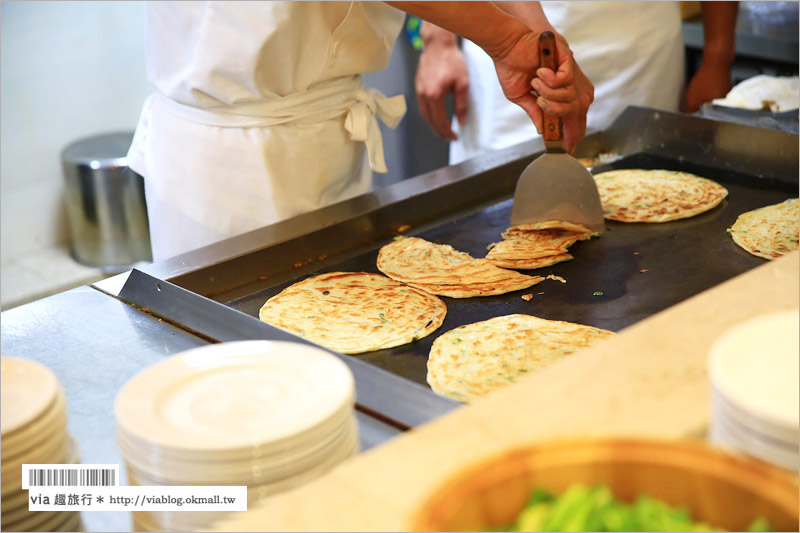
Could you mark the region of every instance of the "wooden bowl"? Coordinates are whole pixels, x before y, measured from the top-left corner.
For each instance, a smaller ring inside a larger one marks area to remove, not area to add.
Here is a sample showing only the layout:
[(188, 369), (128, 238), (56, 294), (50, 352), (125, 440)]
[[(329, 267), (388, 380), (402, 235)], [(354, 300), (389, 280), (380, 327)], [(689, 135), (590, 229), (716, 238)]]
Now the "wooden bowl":
[(727, 454), (700, 443), (686, 442), (616, 439), (549, 443), (510, 451), (470, 467), (446, 482), (430, 497), (416, 516), (412, 527), (416, 531), (479, 531), (511, 525), (525, 505), (532, 489), (538, 487), (559, 493), (575, 483), (607, 485), (617, 498), (631, 502), (640, 494), (647, 494), (672, 505), (686, 507), (694, 520), (734, 531), (744, 531), (756, 517), (762, 516), (768, 519), (772, 528), (779, 531), (798, 531), (798, 479), (787, 471), (759, 462)]

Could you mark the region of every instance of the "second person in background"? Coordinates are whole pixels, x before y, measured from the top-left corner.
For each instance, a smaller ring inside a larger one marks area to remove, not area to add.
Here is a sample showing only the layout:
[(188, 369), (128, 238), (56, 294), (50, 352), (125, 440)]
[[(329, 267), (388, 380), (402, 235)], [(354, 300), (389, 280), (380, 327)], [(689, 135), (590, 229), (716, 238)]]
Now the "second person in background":
[[(595, 130), (603, 129), (630, 104), (675, 111), (679, 109), (684, 89), (684, 49), (679, 2), (617, 2), (551, 1), (544, 2), (494, 2), (500, 7), (532, 27), (550, 27), (568, 41), (576, 62), (594, 86), (594, 99), (587, 116), (587, 128)], [(424, 45), (416, 75), (415, 85), (421, 114), (439, 136), (450, 141), (450, 163), (454, 164), (489, 150), (500, 149), (537, 137), (536, 130), (527, 117), (505, 100), (492, 72), (492, 60), (468, 39), (460, 49), (454, 34), (424, 21), (421, 31)], [(705, 48), (701, 67), (687, 87), (685, 108), (694, 112), (701, 103), (726, 94), (731, 88), (730, 68), (734, 57), (734, 33), (737, 9), (737, 2), (702, 2), (705, 37)], [(445, 96), (454, 95), (455, 117), (451, 122), (445, 111)], [(534, 81), (534, 88), (548, 89)]]

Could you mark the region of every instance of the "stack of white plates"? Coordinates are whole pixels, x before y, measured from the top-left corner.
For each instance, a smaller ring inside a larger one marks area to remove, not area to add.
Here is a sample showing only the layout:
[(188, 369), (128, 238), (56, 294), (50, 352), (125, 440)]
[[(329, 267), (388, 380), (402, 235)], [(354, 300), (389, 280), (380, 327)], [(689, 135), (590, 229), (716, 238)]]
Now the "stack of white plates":
[(76, 511), (28, 511), (28, 490), (22, 490), (22, 464), (76, 464), (80, 462), (77, 447), (67, 431), (66, 403), (63, 389), (51, 370), (35, 361), (4, 356), (0, 360), (0, 454), (2, 461), (2, 479), (0, 523), (4, 531), (76, 531), (82, 528), (80, 513)]
[[(116, 401), (117, 441), (126, 464), (129, 484), (142, 486), (179, 485), (224, 485), (248, 487), (248, 508), (272, 495), (300, 485), (327, 472), (359, 451), (358, 430), (354, 412), (355, 391), (352, 373), (338, 357), (316, 347), (290, 342), (242, 341), (211, 345), (181, 353), (147, 368), (129, 381), (119, 393)], [(227, 512), (178, 511), (158, 512), (135, 511), (134, 528), (140, 531), (190, 531), (207, 527)]]
[(709, 362), (709, 373), (711, 384), (711, 411), (710, 440), (718, 445), (731, 448), (790, 470), (798, 470), (800, 403), (800, 389), (798, 377), (800, 370), (800, 313), (796, 310), (763, 315), (735, 326), (721, 336), (712, 347)]

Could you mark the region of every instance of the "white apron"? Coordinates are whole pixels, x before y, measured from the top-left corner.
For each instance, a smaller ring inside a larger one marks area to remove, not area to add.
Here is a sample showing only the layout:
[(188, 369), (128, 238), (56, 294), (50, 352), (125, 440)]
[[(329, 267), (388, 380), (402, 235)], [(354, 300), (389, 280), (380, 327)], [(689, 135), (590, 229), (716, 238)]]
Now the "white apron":
[(376, 116), (394, 128), (406, 111), (403, 96), (388, 98), (373, 89), (364, 90), (359, 74), (385, 69), (404, 19), (404, 13), (379, 2), (245, 2), (158, 1), (147, 4), (147, 75), (157, 90), (145, 103), (128, 157), (129, 167), (144, 176), (154, 260), (160, 260), (366, 192), (371, 185), (371, 169), (385, 173), (382, 142)]
[[(595, 86), (595, 97), (587, 117), (587, 129), (603, 129), (630, 104), (673, 110), (678, 110), (684, 75), (684, 52), (679, 3), (654, 1), (639, 2), (573, 1), (547, 1), (540, 3), (552, 26), (566, 38), (580, 67)], [(504, 97), (498, 82), (493, 63), (487, 54), (473, 43), (465, 39), (463, 47), (469, 75), (469, 108), (467, 124), (461, 128), (454, 119), (453, 126), (460, 139), (450, 143), (450, 163), (454, 164), (478, 155), (484, 151), (505, 148), (538, 136), (534, 125), (524, 111)]]

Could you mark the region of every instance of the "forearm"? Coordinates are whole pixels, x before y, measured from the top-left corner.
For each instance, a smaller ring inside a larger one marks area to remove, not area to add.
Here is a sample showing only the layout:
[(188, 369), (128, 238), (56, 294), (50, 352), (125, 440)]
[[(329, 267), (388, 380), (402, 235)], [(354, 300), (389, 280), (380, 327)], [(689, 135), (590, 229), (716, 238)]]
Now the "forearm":
[(503, 1), (501, 2), (492, 2), (499, 8), (523, 23), (535, 32), (550, 31), (557, 33), (547, 18), (541, 6), (541, 3), (537, 1)]
[(738, 10), (738, 2), (720, 1), (701, 2), (704, 33), (704, 45), (703, 60), (721, 64), (729, 65), (733, 62), (735, 54), (735, 29)]
[[(511, 1), (509, 2), (492, 2), (500, 9), (524, 24), (530, 29), (537, 32), (550, 31), (557, 33), (546, 17), (540, 3), (536, 1)], [(456, 34), (425, 20), (421, 26), (420, 35), (425, 45), (442, 45), (449, 46), (458, 44)]]
[(504, 56), (519, 38), (530, 31), (525, 25), (490, 2), (455, 1), (451, 2), (442, 2), (388, 1), (386, 3), (472, 41), (494, 58)]

